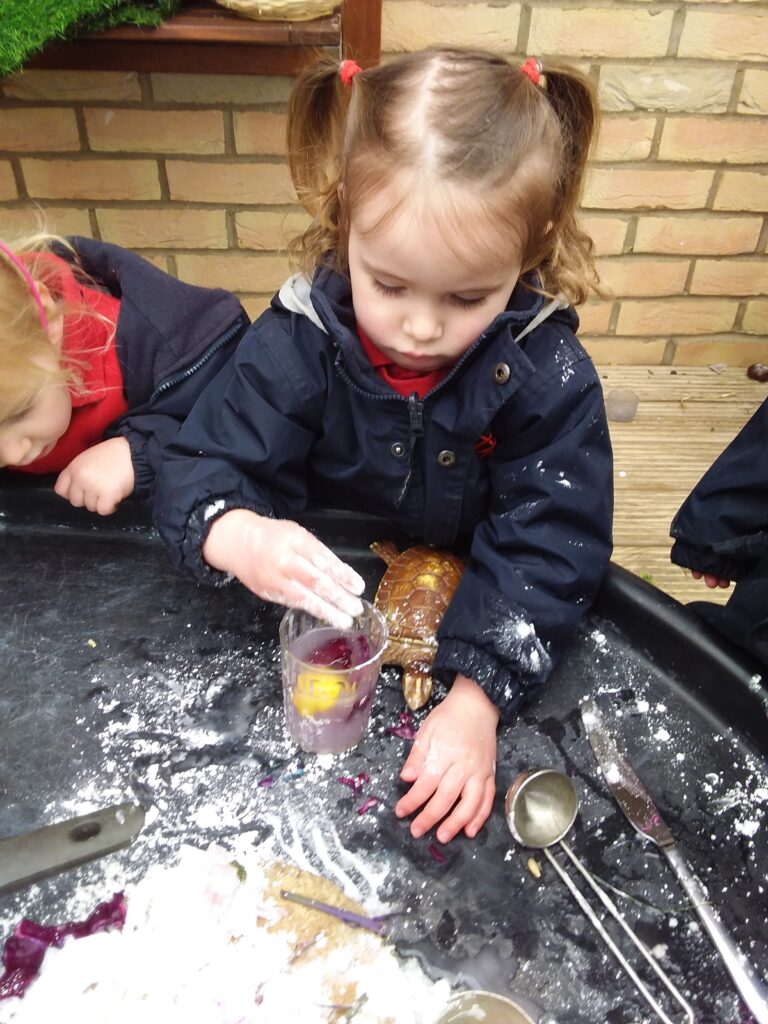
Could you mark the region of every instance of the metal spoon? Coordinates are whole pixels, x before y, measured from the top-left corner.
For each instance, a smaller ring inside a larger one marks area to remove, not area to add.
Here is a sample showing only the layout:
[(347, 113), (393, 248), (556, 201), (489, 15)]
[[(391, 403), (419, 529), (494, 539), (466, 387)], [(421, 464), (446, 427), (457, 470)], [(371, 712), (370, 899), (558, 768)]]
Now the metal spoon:
[(684, 1011), (686, 1022), (693, 1024), (694, 1018), (693, 1011), (645, 945), (631, 929), (614, 903), (595, 882), (589, 872), (563, 839), (574, 823), (578, 809), (578, 796), (571, 780), (562, 772), (552, 769), (540, 769), (521, 773), (508, 789), (505, 800), (505, 815), (511, 834), (520, 845), (542, 851), (585, 915), (598, 932), (648, 1003), (665, 1024), (673, 1023), (621, 952), (571, 878), (550, 852), (549, 847), (558, 844), (588, 883), (608, 912), (614, 917)]

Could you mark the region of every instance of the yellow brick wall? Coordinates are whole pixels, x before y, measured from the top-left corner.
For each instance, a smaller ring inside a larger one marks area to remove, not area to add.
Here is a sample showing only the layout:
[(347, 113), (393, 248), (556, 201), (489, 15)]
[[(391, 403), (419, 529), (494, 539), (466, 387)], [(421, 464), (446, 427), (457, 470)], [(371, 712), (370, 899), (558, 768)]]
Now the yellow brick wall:
[[(582, 207), (583, 222), (596, 241), (601, 276), (613, 293), (609, 301), (591, 300), (582, 310), (582, 338), (598, 363), (691, 364), (768, 362), (768, 4), (746, 0), (716, 2), (623, 0), (538, 0), (531, 4), (442, 0), (384, 0), (382, 47), (385, 56), (439, 44), (491, 47), (519, 60), (526, 56), (568, 59), (590, 74), (597, 82), (604, 118)], [(30, 226), (39, 207), (57, 232), (89, 234), (136, 249), (158, 265), (192, 282), (225, 286), (237, 291), (253, 316), (261, 310), (286, 275), (285, 241), (307, 222), (296, 204), (284, 158), (285, 108), (291, 80), (282, 77), (29, 71), (0, 82), (0, 237)]]

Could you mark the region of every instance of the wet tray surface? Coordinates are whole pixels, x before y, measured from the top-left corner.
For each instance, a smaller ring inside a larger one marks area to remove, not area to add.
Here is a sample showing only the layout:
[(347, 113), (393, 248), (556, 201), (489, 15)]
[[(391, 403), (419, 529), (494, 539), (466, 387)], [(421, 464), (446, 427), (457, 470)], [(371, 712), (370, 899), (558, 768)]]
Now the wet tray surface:
[[(690, 999), (700, 1021), (734, 1024), (747, 1019), (726, 973), (662, 857), (631, 830), (602, 780), (581, 726), (578, 699), (594, 694), (609, 724), (712, 896), (726, 926), (763, 974), (768, 960), (766, 909), (768, 782), (764, 693), (748, 662), (715, 658), (682, 612), (684, 643), (663, 636), (662, 620), (676, 615), (652, 588), (614, 569), (596, 606), (538, 701), (499, 734), (497, 801), (490, 822), (474, 842), (461, 838), (442, 848), (430, 836), (415, 841), (391, 810), (404, 788), (397, 778), (409, 743), (387, 732), (403, 710), (398, 673), (385, 669), (368, 736), (354, 753), (321, 759), (299, 753), (283, 734), (277, 627), (281, 609), (264, 606), (241, 588), (203, 589), (174, 571), (158, 539), (143, 526), (120, 530), (84, 519), (50, 527), (0, 501), (0, 579), (5, 610), (0, 628), (0, 835), (7, 835), (126, 799), (137, 799), (149, 810), (144, 830), (130, 849), (0, 899), (0, 943), (21, 915), (48, 922), (88, 913), (96, 903), (143, 876), (149, 865), (170, 858), (179, 845), (270, 841), (279, 857), (339, 882), (362, 902), (407, 909), (393, 928), (400, 952), (415, 955), (432, 976), (526, 997), (564, 1024), (635, 1024), (655, 1019), (540, 855), (541, 879), (526, 868), (531, 852), (515, 847), (503, 818), (503, 792), (520, 770), (538, 767), (563, 768), (577, 785), (582, 808), (568, 841), (594, 874), (628, 896), (616, 897), (628, 919)], [(318, 526), (366, 578), (371, 597), (384, 566), (341, 524), (327, 519)], [(358, 794), (337, 781), (362, 771), (371, 779)], [(379, 803), (362, 815), (357, 810), (369, 795)]]

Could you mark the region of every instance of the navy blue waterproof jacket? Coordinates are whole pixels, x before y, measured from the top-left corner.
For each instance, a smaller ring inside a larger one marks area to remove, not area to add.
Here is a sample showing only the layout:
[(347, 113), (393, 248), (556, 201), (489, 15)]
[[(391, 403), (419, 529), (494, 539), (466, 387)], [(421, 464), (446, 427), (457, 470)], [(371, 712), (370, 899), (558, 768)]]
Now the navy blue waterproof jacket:
[[(100, 286), (120, 300), (115, 340), (128, 412), (109, 426), (106, 437), (123, 436), (128, 440), (135, 476), (134, 497), (144, 498), (150, 495), (160, 461), (162, 445), (167, 444), (200, 394), (234, 350), (238, 340), (250, 322), (238, 299), (227, 290), (196, 287), (178, 280), (127, 249), (82, 237), (69, 238), (85, 272)], [(56, 253), (71, 261), (71, 254), (61, 247)]]
[(736, 586), (726, 606), (705, 616), (733, 640), (755, 653), (768, 665), (768, 401), (767, 399), (697, 484), (674, 518), (670, 532), (674, 540), (670, 558), (676, 564), (736, 582)]
[[(348, 279), (322, 268), (312, 284), (311, 304), (322, 328), (305, 315), (288, 310), (278, 297), (244, 337), (235, 356), (202, 397), (168, 451), (160, 471), (155, 500), (155, 521), (176, 562), (203, 579), (217, 576), (201, 562), (201, 547), (214, 518), (232, 508), (247, 508), (268, 516), (293, 517), (308, 506), (342, 507), (382, 515), (412, 537), (437, 546), (469, 545), (470, 561), (441, 626), (434, 675), (450, 685), (457, 671), (476, 681), (508, 718), (545, 679), (595, 595), (611, 552), (612, 460), (601, 389), (593, 364), (573, 334), (578, 321), (573, 310), (560, 310), (516, 345), (514, 339), (544, 304), (541, 297), (518, 285), (508, 304), (425, 399), (400, 397), (378, 377), (358, 341)], [(474, 442), (491, 431), (497, 444), (488, 458), (478, 458)]]

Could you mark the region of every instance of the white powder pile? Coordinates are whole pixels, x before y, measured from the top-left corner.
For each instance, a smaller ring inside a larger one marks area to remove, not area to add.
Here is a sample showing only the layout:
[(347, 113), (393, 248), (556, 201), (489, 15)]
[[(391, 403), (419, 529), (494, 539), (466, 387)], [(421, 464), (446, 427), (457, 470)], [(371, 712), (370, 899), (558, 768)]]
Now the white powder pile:
[(77, 1020), (79, 1024), (136, 1024), (187, 1024), (194, 1021), (229, 1024), (282, 1024), (286, 1021), (323, 1024), (345, 1019), (344, 1013), (355, 1004), (354, 1024), (434, 1024), (451, 994), (447, 981), (432, 983), (414, 961), (401, 962), (386, 941), (366, 930), (342, 926), (343, 942), (327, 942), (322, 914), (306, 911), (318, 920), (312, 941), (301, 941), (279, 925), (287, 907), (268, 892), (267, 872), (271, 865), (258, 850), (236, 864), (231, 853), (215, 845), (203, 850), (183, 845), (176, 867), (155, 866), (126, 894), (128, 911), (125, 928), (65, 941), (63, 948), (48, 950), (39, 976), (22, 999), (0, 1003), (1, 1024), (36, 1024), (48, 1020)]

